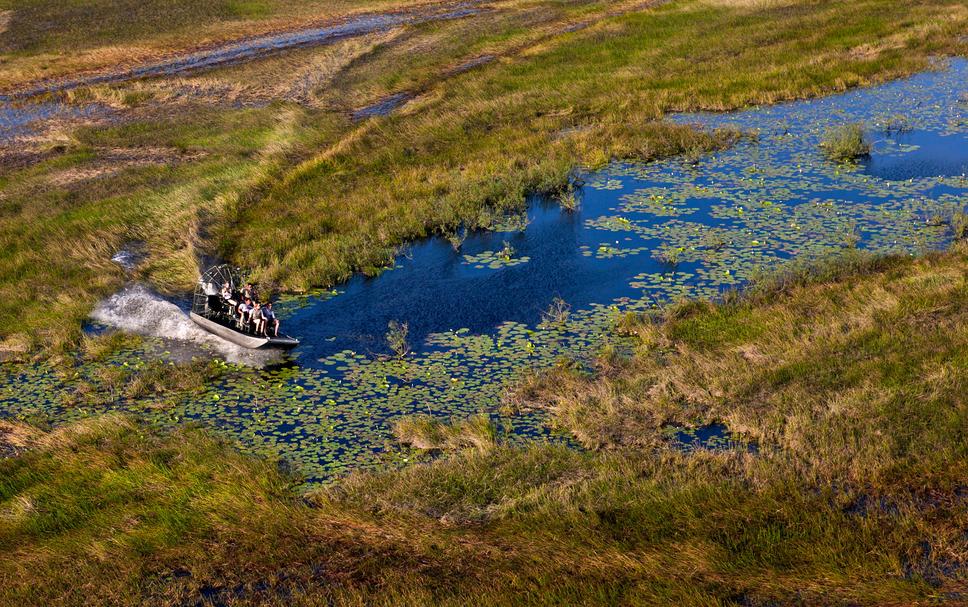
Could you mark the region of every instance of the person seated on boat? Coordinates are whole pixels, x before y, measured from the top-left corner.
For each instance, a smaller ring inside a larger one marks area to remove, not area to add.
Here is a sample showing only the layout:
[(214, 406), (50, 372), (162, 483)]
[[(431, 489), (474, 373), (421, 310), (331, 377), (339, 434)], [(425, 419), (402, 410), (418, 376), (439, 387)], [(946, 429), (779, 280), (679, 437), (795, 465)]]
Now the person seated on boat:
[(251, 283), (246, 283), (243, 289), (241, 294), (243, 299), (249, 299), (253, 301), (257, 300), (253, 286)]
[(250, 321), (250, 316), (252, 309), (251, 299), (246, 298), (238, 304), (237, 310), (238, 314), (238, 323), (240, 328), (244, 328), (246, 324)]
[(230, 303), (234, 303), (234, 299), (232, 290), (229, 282), (225, 282), (222, 287), (221, 292), (221, 296), (225, 301)]
[(259, 335), (263, 334), (263, 328), (264, 320), (262, 314), (262, 307), (257, 301), (253, 303), (253, 307), (250, 313), (250, 317), (253, 324), (253, 329), (256, 334)]
[(261, 309), (262, 324), (263, 334), (268, 336), (270, 328), (272, 328), (273, 336), (278, 337), (279, 321), (272, 309), (272, 302), (267, 302)]

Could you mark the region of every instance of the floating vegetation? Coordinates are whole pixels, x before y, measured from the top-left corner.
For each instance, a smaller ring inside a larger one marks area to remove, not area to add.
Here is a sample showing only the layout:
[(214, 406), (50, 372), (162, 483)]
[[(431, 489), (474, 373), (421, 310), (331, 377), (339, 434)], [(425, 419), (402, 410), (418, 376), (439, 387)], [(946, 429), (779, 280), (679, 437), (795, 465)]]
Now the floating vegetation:
[(670, 193), (658, 188), (648, 188), (637, 190), (631, 194), (623, 195), (620, 199), (623, 203), (621, 207), (623, 211), (638, 213), (645, 213), (659, 217), (675, 217), (692, 214), (699, 210), (698, 207), (686, 206), (685, 202), (689, 199), (690, 191), (686, 190), (674, 191)]
[(529, 256), (524, 256), (516, 257), (516, 252), (514, 248), (508, 241), (504, 241), (502, 249), (498, 251), (487, 251), (474, 255), (463, 255), (464, 262), (471, 265), (477, 269), (499, 269), (503, 267), (512, 267), (526, 263), (531, 260)]
[[(311, 482), (324, 482), (359, 467), (394, 465), (415, 456), (393, 436), (393, 424), (411, 415), (459, 421), (484, 412), (503, 441), (569, 441), (550, 430), (542, 412), (501, 408), (505, 385), (523, 374), (551, 367), (564, 357), (587, 361), (607, 343), (623, 345), (611, 327), (627, 312), (656, 311), (682, 298), (709, 298), (775, 270), (789, 260), (812, 260), (853, 247), (874, 251), (913, 254), (941, 247), (964, 233), (968, 178), (954, 170), (927, 172), (899, 180), (872, 175), (871, 165), (885, 158), (905, 159), (968, 145), (968, 107), (958, 102), (968, 80), (968, 62), (958, 60), (950, 69), (839, 96), (727, 114), (674, 116), (672, 120), (758, 132), (759, 136), (694, 164), (679, 159), (642, 165), (618, 163), (584, 178), (580, 208), (572, 213), (541, 204), (461, 240), (464, 249), (483, 253), (458, 255), (444, 238), (415, 244), (412, 256), (374, 280), (356, 279), (336, 292), (327, 291), (283, 300), (285, 331), (307, 338), (289, 363), (259, 369), (225, 363), (208, 380), (180, 393), (153, 394), (148, 374), (137, 400), (118, 388), (113, 399), (64, 399), (88, 384), (109, 383), (125, 364), (130, 368), (164, 356), (164, 345), (157, 339), (89, 346), (90, 356), (67, 372), (39, 363), (0, 366), (0, 416), (54, 424), (110, 410), (135, 411), (155, 424), (168, 425), (194, 420), (214, 428), (252, 452), (283, 456)], [(893, 116), (903, 107), (907, 131), (890, 134), (896, 144), (876, 144), (867, 163), (844, 165), (827, 162), (817, 149), (829, 128), (846, 123), (877, 124), (878, 117)], [(394, 341), (386, 340), (389, 318), (399, 322)], [(526, 264), (520, 272), (478, 272)], [(514, 247), (501, 245), (502, 232), (514, 234)], [(407, 356), (373, 355), (399, 351), (405, 342)]]
[(525, 231), (530, 222), (527, 213), (516, 213), (504, 216), (498, 221), (492, 224), (490, 229), (496, 232), (508, 233)]
[(875, 128), (886, 134), (895, 134), (909, 132), (914, 128), (911, 123), (903, 114), (895, 114), (879, 119), (874, 121)]
[(758, 451), (758, 447), (755, 443), (729, 431), (725, 425), (720, 423), (714, 423), (695, 427), (668, 426), (664, 431), (671, 447), (684, 451), (693, 451), (699, 449), (715, 451), (730, 450), (743, 450), (754, 453)]
[(597, 175), (590, 178), (584, 185), (585, 188), (589, 188), (595, 190), (607, 191), (614, 190), (621, 190), (623, 187), (622, 181), (618, 179), (609, 177), (606, 175)]

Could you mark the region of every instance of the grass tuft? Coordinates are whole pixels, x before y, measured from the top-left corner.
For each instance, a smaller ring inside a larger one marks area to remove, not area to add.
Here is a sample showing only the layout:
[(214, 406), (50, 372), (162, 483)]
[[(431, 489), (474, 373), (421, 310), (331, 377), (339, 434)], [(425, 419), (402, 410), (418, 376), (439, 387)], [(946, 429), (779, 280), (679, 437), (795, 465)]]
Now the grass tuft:
[(856, 161), (870, 154), (871, 147), (864, 132), (862, 125), (858, 124), (848, 124), (833, 128), (826, 133), (820, 145), (822, 150), (829, 159), (838, 162), (849, 162)]
[(402, 417), (393, 423), (393, 431), (398, 440), (417, 449), (431, 451), (449, 451), (467, 449), (486, 451), (492, 449), (496, 444), (496, 429), (488, 414), (478, 414), (465, 419), (446, 422), (430, 415), (418, 415)]
[(398, 358), (405, 358), (410, 351), (410, 347), (408, 342), (409, 326), (407, 322), (401, 323), (392, 319), (388, 324), (388, 329), (386, 335), (387, 344)]

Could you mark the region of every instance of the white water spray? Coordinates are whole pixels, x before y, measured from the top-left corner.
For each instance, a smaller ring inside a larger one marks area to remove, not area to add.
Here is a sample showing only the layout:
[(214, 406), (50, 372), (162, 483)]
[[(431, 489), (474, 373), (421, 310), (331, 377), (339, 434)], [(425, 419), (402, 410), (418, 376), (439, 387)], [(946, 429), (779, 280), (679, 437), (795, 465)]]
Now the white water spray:
[(253, 350), (240, 347), (219, 338), (195, 325), (177, 305), (161, 298), (141, 284), (132, 284), (99, 303), (91, 315), (94, 320), (116, 328), (146, 336), (189, 342), (216, 351), (228, 361), (252, 366), (261, 367), (278, 359), (278, 352)]

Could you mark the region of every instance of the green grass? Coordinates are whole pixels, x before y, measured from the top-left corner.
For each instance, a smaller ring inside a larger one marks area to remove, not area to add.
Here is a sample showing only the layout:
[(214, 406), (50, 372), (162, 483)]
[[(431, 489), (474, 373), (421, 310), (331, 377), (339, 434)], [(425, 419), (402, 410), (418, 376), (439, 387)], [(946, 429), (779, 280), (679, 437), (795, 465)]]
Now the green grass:
[[(204, 594), (214, 603), (316, 605), (461, 605), (472, 595), (479, 605), (959, 604), (968, 578), (964, 530), (968, 517), (963, 494), (968, 466), (967, 252), (963, 243), (952, 252), (920, 259), (867, 259), (791, 275), (729, 305), (684, 307), (665, 321), (628, 323), (642, 338), (632, 360), (608, 362), (594, 378), (562, 371), (531, 389), (531, 403), (549, 405), (561, 425), (598, 450), (581, 452), (549, 445), (464, 450), (432, 463), (379, 473), (357, 474), (301, 500), (272, 462), (247, 458), (190, 427), (165, 436), (113, 415), (44, 433), (20, 432), (28, 451), (0, 462), (0, 603), (32, 605), (185, 604)], [(681, 453), (663, 445), (661, 426), (686, 414), (690, 421), (720, 419), (759, 442), (759, 454), (738, 451)]]
[(833, 129), (827, 133), (821, 143), (822, 151), (832, 160), (838, 162), (846, 162), (855, 161), (870, 154), (870, 145), (863, 130), (862, 124), (849, 124)]
[[(602, 16), (615, 5), (596, 2), (512, 2), (491, 15), (391, 32), (195, 76), (88, 89), (71, 94), (77, 100), (93, 98), (128, 108), (130, 120), (118, 125), (48, 135), (36, 161), (0, 176), (0, 249), (8, 261), (0, 272), (0, 296), (23, 303), (0, 320), (4, 351), (17, 353), (71, 349), (79, 338), (79, 324), (97, 300), (120, 286), (125, 278), (109, 257), (129, 240), (146, 240), (148, 257), (136, 276), (165, 291), (189, 289), (195, 280), (197, 252), (219, 253), (292, 291), (333, 284), (358, 271), (376, 273), (391, 262), (397, 246), (410, 239), (490, 225), (504, 211), (522, 206), (526, 193), (545, 192), (569, 200), (569, 176), (580, 166), (598, 166), (613, 158), (653, 159), (675, 154), (698, 155), (734, 142), (736, 133), (703, 134), (661, 121), (665, 112), (690, 109), (725, 109), (826, 93), (926, 69), (933, 54), (965, 52), (961, 34), (968, 16), (959, 2), (761, 2), (686, 0), (607, 19), (576, 33), (556, 34), (567, 24)], [(423, 93), (395, 116), (353, 123), (344, 112), (402, 88)], [(440, 81), (449, 68), (482, 53), (500, 55), (498, 62)], [(163, 148), (152, 162), (116, 162), (113, 157), (128, 150), (144, 154), (145, 148)], [(232, 102), (278, 98), (297, 99), (244, 110), (227, 107)]]
[[(944, 49), (952, 31), (940, 15), (962, 15), (939, 6), (897, 9), (877, 3), (768, 5), (759, 11), (686, 2), (620, 17), (584, 31), (547, 40), (507, 62), (490, 65), (437, 87), (406, 114), (364, 126), (270, 184), (254, 206), (241, 205), (220, 232), (224, 252), (294, 290), (341, 280), (355, 270), (384, 265), (399, 242), (459, 226), (487, 226), (490, 210), (519, 206), (526, 192), (560, 190), (576, 165), (596, 166), (614, 157), (654, 158), (675, 153), (701, 152), (722, 144), (656, 121), (664, 112), (683, 109), (721, 109), (810, 95), (866, 83), (926, 66), (924, 51)], [(887, 48), (859, 56), (856, 50), (887, 35), (905, 38), (904, 50)], [(911, 9), (922, 15), (911, 20)]]
[[(591, 381), (562, 370), (523, 391), (540, 396), (562, 424), (590, 447), (654, 446), (660, 438), (659, 429), (670, 423), (690, 424), (719, 421), (765, 445), (797, 453), (797, 466), (826, 481), (888, 486), (899, 472), (915, 466), (933, 469), (941, 483), (959, 483), (960, 471), (949, 477), (944, 462), (965, 456), (958, 444), (965, 431), (956, 422), (965, 409), (964, 329), (965, 296), (965, 244), (953, 255), (916, 262), (895, 258), (875, 258), (856, 254), (839, 264), (821, 265), (815, 271), (793, 270), (755, 288), (750, 296), (725, 305), (693, 303), (658, 324), (643, 318), (624, 327), (639, 336), (639, 353), (629, 364)], [(858, 434), (851, 425), (864, 422), (866, 430)]]
[[(10, 340), (56, 352), (62, 346), (76, 344), (80, 336), (79, 321), (89, 313), (94, 301), (124, 284), (123, 270), (109, 258), (130, 241), (143, 241), (150, 256), (139, 272), (163, 290), (184, 289), (196, 272), (197, 230), (202, 229), (209, 216), (276, 166), (286, 147), (280, 138), (295, 146), (300, 136), (292, 132), (293, 114), (253, 110), (224, 115), (197, 110), (190, 123), (141, 122), (100, 130), (79, 131), (66, 145), (67, 150), (5, 179), (4, 190), (8, 196), (0, 204), (0, 247), (6, 255), (0, 274), (0, 291), (7, 300), (20, 302), (22, 314), (7, 316), (0, 324), (0, 334)], [(125, 163), (99, 159), (147, 149), (164, 151), (162, 159), (144, 166), (125, 167)], [(177, 162), (181, 153), (202, 155), (200, 160)], [(105, 175), (83, 179), (86, 171), (106, 171)], [(315, 125), (319, 134), (327, 128), (324, 119)]]

